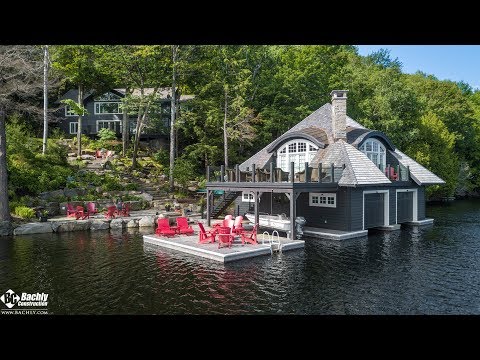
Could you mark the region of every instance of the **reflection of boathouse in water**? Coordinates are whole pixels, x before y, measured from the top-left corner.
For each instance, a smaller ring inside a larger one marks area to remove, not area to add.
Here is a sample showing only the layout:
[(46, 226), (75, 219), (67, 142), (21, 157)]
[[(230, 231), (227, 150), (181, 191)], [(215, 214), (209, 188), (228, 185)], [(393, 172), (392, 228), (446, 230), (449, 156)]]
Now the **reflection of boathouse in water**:
[[(325, 104), (278, 138), (244, 162), (233, 169), (225, 169), (222, 165), (219, 178), (211, 178), (211, 168), (207, 172), (207, 220), (219, 216), (234, 202), (238, 214), (253, 213), (257, 224), (260, 214), (277, 215), (285, 214), (289, 219), (303, 216), (306, 220), (305, 234), (339, 239), (365, 235), (370, 227), (391, 230), (398, 229), (402, 223), (416, 225), (431, 224), (433, 219), (425, 219), (425, 185), (444, 184), (443, 180), (397, 149), (384, 133), (365, 128), (346, 115), (347, 90), (333, 90), (332, 94), (332, 104)], [(295, 223), (289, 222), (290, 231), (295, 239)], [(213, 190), (224, 190), (224, 195), (215, 196)]]

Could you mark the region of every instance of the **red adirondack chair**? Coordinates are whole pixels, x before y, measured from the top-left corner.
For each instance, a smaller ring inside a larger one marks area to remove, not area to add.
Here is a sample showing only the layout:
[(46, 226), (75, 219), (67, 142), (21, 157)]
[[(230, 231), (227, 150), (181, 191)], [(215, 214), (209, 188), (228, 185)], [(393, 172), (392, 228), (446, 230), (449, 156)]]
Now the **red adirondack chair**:
[(398, 175), (395, 171), (394, 167), (387, 167), (386, 170), (386, 174), (388, 179), (396, 181), (398, 180)]
[(78, 206), (77, 205), (75, 214), (76, 220), (81, 219), (83, 220), (89, 217), (88, 212), (85, 214), (83, 206)]
[(195, 233), (192, 227), (188, 225), (188, 222), (186, 217), (177, 217), (176, 220), (178, 231), (181, 234), (187, 234), (187, 235)]
[(175, 235), (175, 231), (171, 229), (169, 223), (169, 219), (167, 218), (159, 218), (157, 222), (158, 227), (157, 228), (155, 233), (158, 235), (173, 236)]
[(200, 229), (199, 236), (199, 243), (206, 243), (215, 242), (216, 232), (215, 230), (210, 230), (206, 231), (202, 223), (198, 221), (198, 225)]
[(93, 215), (98, 213), (98, 209), (96, 208), (96, 204), (93, 202), (88, 202), (87, 205), (87, 211), (89, 215)]
[(128, 203), (123, 203), (122, 206), (122, 210), (120, 212), (121, 216), (130, 216), (130, 204)]
[[(219, 230), (217, 235), (218, 239), (218, 248), (222, 248), (220, 247), (227, 245), (225, 246), (231, 247), (231, 246), (233, 242), (234, 235), (231, 227), (221, 227), (217, 229)], [(228, 220), (232, 222), (234, 221), (232, 220)]]
[(240, 234), (246, 229), (244, 229), (242, 224), (243, 218), (243, 216), (238, 216), (235, 218), (234, 225), (234, 230), (233, 228), (234, 233), (239, 234)]
[(246, 242), (252, 244), (258, 244), (257, 239), (257, 231), (258, 225), (259, 224), (255, 225), (251, 231), (244, 230), (240, 235), (241, 236), (242, 244), (242, 245)]
[(107, 211), (104, 213), (106, 218), (106, 219), (115, 218), (116, 206), (109, 206), (108, 208), (107, 206)]
[(72, 204), (67, 203), (66, 208), (67, 206), (67, 217), (76, 217), (76, 210), (73, 206)]

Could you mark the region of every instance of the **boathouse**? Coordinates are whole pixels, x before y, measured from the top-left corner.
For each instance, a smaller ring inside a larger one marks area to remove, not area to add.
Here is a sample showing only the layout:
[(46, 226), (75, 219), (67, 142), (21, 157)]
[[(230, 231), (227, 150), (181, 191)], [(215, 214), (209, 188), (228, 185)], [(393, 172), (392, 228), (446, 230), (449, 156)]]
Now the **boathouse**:
[[(347, 90), (335, 90), (331, 92), (332, 102), (324, 105), (245, 161), (231, 169), (221, 166), (219, 170), (207, 168), (207, 221), (220, 215), (234, 202), (236, 213), (243, 215), (248, 212), (254, 213), (257, 224), (260, 214), (280, 215), (284, 214), (292, 220), (301, 215), (306, 219), (306, 229), (313, 235), (324, 231), (365, 235), (367, 229), (376, 228), (387, 230), (399, 229), (402, 223), (417, 225), (433, 223), (433, 219), (425, 219), (425, 187), (434, 184), (444, 184), (443, 180), (399, 150), (384, 133), (366, 128), (347, 116)], [(291, 237), (295, 238), (295, 221), (290, 221)]]

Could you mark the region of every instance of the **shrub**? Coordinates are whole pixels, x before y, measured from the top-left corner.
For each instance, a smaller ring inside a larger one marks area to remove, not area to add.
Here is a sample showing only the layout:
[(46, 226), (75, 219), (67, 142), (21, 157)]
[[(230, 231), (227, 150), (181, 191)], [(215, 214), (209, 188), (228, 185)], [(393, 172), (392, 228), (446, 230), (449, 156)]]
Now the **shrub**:
[(116, 133), (112, 130), (105, 128), (103, 128), (98, 131), (97, 135), (99, 139), (98, 143), (99, 143), (101, 147), (106, 148), (109, 141), (114, 140), (116, 140)]
[(180, 158), (175, 161), (175, 164), (173, 174), (175, 179), (181, 186), (183, 191), (187, 188), (187, 184), (189, 181), (194, 179), (194, 175), (192, 172), (193, 165), (189, 161), (185, 159)]
[(162, 149), (152, 155), (152, 159), (163, 166), (165, 168), (169, 166), (169, 151), (166, 150), (166, 149)]
[(124, 190), (130, 191), (134, 191), (139, 189), (139, 185), (135, 183), (130, 183), (126, 185), (125, 184)]
[(31, 208), (23, 206), (17, 206), (15, 209), (15, 215), (25, 219), (34, 218), (35, 216), (35, 211)]

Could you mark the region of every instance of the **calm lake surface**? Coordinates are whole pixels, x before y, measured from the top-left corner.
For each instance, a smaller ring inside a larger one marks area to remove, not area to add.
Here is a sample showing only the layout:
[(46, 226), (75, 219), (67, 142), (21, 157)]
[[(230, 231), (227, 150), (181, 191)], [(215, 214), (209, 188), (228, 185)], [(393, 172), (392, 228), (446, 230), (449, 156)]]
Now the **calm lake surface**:
[(408, 228), (395, 232), (379, 232), (370, 234), (368, 238), (340, 242), (308, 239), (305, 249), (251, 259), (226, 265), (143, 244), (142, 235), (138, 230), (131, 232), (76, 232), (60, 234), (42, 234), (0, 239), (0, 293), (10, 289), (16, 292), (44, 292), (49, 294), (49, 313), (56, 314), (480, 314), (480, 201), (463, 200), (447, 206), (427, 206), (427, 216), (435, 218), (435, 225), (426, 229)]

